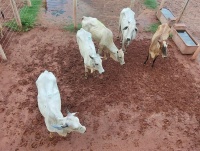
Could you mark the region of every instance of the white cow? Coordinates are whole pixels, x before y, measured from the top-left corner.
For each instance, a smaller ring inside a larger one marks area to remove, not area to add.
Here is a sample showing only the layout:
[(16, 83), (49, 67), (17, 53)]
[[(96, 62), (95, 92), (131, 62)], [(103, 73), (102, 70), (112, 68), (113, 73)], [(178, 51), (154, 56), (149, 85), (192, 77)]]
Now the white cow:
[(44, 71), (45, 72), (41, 73), (36, 82), (37, 87), (38, 91), (38, 97), (37, 95), (38, 105), (39, 109), (44, 118), (45, 122), (47, 128), (50, 133), (50, 137), (52, 137), (52, 133), (51, 132), (57, 132), (59, 135), (64, 136), (73, 131), (75, 131), (80, 133), (84, 133), (86, 131), (86, 127), (81, 125), (79, 121), (78, 117), (75, 116), (76, 113), (68, 113), (66, 117), (65, 118), (61, 112), (61, 100), (59, 90), (57, 84), (56, 78), (53, 74), (52, 72)]
[(129, 8), (125, 8), (121, 11), (120, 15), (119, 24), (119, 35), (120, 39), (122, 42), (122, 47), (123, 51), (126, 51), (126, 47), (128, 47), (132, 40), (134, 40), (136, 36), (138, 30), (136, 26), (135, 13)]
[(96, 53), (95, 47), (93, 42), (92, 39), (91, 33), (88, 32), (82, 28), (79, 30), (78, 31), (76, 35), (77, 41), (77, 42), (79, 46), (80, 53), (84, 60), (85, 72), (85, 76), (87, 79), (88, 73), (88, 69), (90, 69), (92, 74), (96, 69), (101, 75), (104, 71), (104, 70), (102, 66), (102, 60), (99, 54)]
[[(113, 40), (113, 34), (111, 30), (105, 27), (106, 26), (97, 19), (98, 18), (87, 17), (83, 16), (82, 21), (82, 28), (84, 28), (84, 29), (92, 34), (92, 38), (95, 40), (99, 43), (99, 48), (98, 53), (101, 54), (102, 54), (102, 51), (104, 51), (104, 56), (106, 60), (106, 52), (109, 53), (111, 58), (118, 62), (122, 65), (125, 64), (124, 59), (124, 54), (121, 48), (119, 51), (118, 49), (114, 43)], [(105, 50), (106, 48), (107, 50), (107, 51)]]

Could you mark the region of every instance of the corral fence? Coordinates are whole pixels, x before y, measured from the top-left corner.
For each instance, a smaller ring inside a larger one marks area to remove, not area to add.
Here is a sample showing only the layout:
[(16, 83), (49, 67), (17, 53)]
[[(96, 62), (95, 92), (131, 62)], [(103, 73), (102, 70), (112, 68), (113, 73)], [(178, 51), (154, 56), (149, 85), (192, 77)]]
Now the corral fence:
[[(20, 16), (27, 13), (27, 10), (25, 9), (20, 9), (26, 6), (29, 6), (25, 8), (32, 6), (31, 1), (32, 0), (0, 0), (0, 55), (3, 60), (7, 60), (7, 58), (5, 54), (3, 48), (4, 50), (7, 46), (12, 37), (19, 32), (21, 28), (22, 28), (22, 24)], [(76, 16), (77, 0), (73, 0), (73, 16), (74, 28), (76, 29), (77, 27)], [(15, 31), (19, 31), (17, 32), (13, 32), (12, 28), (13, 29), (15, 29)], [(47, 3), (47, 0), (42, 1), (45, 3)], [(9, 22), (9, 27), (5, 27), (8, 25)], [(3, 33), (3, 37), (2, 35)]]
[[(8, 45), (11, 40), (11, 38), (19, 32), (20, 32), (20, 28), (22, 28), (22, 22), (21, 24), (20, 14), (26, 14), (28, 10), (24, 9), (20, 9), (26, 6), (28, 6), (27, 8), (31, 6), (31, 0), (0, 0), (0, 26), (1, 24), (3, 28), (2, 33), (3, 31), (3, 37), (0, 36), (0, 55), (3, 60), (7, 60), (7, 58), (4, 52), (4, 49), (6, 49)], [(77, 5), (78, 0), (72, 0), (73, 2), (73, 23), (75, 30), (77, 27), (77, 11), (79, 11)], [(135, 0), (130, 0), (126, 2), (126, 6), (133, 7)], [(16, 23), (18, 28), (17, 32), (13, 32), (12, 27), (16, 26)], [(10, 28), (8, 28), (4, 25), (10, 22), (9, 27)], [(111, 17), (113, 14), (110, 15)], [(45, 2), (47, 1), (45, 0), (44, 0)], [(106, 17), (109, 17), (109, 14), (108, 16)], [(15, 22), (13, 21), (14, 19), (15, 21)], [(114, 23), (112, 22), (111, 22), (112, 24)], [(79, 8), (80, 10), (80, 7)], [(80, 16), (79, 17), (80, 19)]]
[[(29, 0), (1, 0), (0, 3), (0, 13), (1, 11), (0, 18), (0, 28), (1, 26), (0, 31), (4, 35), (0, 37), (0, 54), (3, 60), (7, 60), (7, 58), (5, 54), (3, 49), (7, 47), (8, 43), (11, 39), (17, 32), (13, 32), (12, 29), (12, 26), (15, 27), (14, 22), (11, 22), (9, 26), (11, 27), (11, 28), (7, 28), (3, 25), (10, 21), (15, 20), (17, 24), (19, 29), (23, 27), (22, 26), (21, 20), (19, 14), (19, 10), (26, 5), (29, 6), (31, 6), (31, 1)], [(26, 13), (26, 9), (24, 9), (22, 13)]]

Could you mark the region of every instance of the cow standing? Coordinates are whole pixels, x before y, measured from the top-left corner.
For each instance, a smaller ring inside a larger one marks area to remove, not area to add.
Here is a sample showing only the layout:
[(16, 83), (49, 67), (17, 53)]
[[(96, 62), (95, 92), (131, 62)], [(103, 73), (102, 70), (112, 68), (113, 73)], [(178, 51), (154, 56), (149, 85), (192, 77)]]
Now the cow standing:
[(171, 29), (170, 28), (168, 24), (169, 23), (164, 23), (160, 25), (159, 26), (157, 30), (153, 36), (151, 42), (149, 49), (149, 51), (146, 59), (144, 63), (145, 65), (146, 63), (150, 57), (153, 59), (152, 67), (153, 67), (156, 60), (159, 55), (162, 54), (162, 57), (165, 58), (167, 57), (167, 49), (168, 43), (167, 45), (167, 40), (170, 34)]
[(46, 70), (42, 73), (41, 73), (36, 82), (36, 84), (38, 91), (38, 95), (37, 97), (39, 110), (43, 116), (45, 121), (46, 126), (48, 130), (50, 133), (50, 137), (52, 137), (52, 132), (56, 132), (60, 135), (63, 136), (67, 136), (67, 134), (73, 131), (80, 132), (78, 133), (83, 133), (86, 131), (86, 127), (81, 125), (79, 121), (78, 117), (75, 116), (76, 113), (72, 113), (68, 112), (66, 117), (65, 118), (61, 112), (61, 100), (59, 90), (57, 85), (56, 78), (53, 73)]
[(95, 47), (93, 42), (92, 39), (91, 33), (88, 32), (82, 28), (77, 32), (76, 37), (77, 41), (81, 55), (82, 56), (84, 60), (85, 72), (85, 76), (87, 79), (88, 73), (88, 69), (90, 69), (92, 74), (96, 69), (101, 75), (104, 71), (104, 70), (102, 66), (102, 60), (99, 54), (96, 53)]
[(124, 59), (124, 54), (121, 48), (120, 51), (116, 46), (113, 41), (113, 34), (111, 30), (105, 27), (106, 26), (97, 19), (98, 18), (87, 17), (83, 16), (82, 21), (82, 28), (84, 28), (84, 29), (92, 34), (92, 38), (98, 42), (99, 44), (99, 48), (98, 53), (101, 54), (104, 52), (104, 57), (106, 60), (106, 53), (109, 53), (111, 58), (116, 61), (120, 63), (121, 65), (125, 64)]
[(120, 41), (122, 41), (122, 49), (125, 53), (126, 51), (126, 49), (132, 41), (133, 40), (135, 39), (138, 29), (136, 26), (135, 13), (129, 8), (125, 8), (121, 11), (120, 15), (119, 24), (119, 33)]

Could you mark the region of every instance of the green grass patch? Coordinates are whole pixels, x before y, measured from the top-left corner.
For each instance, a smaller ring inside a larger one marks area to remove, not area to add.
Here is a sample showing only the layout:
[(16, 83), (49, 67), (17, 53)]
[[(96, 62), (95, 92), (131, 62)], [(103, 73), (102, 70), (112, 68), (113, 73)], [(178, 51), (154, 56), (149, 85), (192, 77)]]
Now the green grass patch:
[(145, 29), (145, 31), (155, 33), (158, 28), (158, 27), (161, 23), (159, 21), (158, 23), (154, 23), (150, 25), (150, 26)]
[(144, 3), (146, 7), (152, 9), (156, 9), (158, 5), (157, 2), (157, 0), (145, 0)]
[(14, 31), (28, 31), (32, 29), (35, 25), (35, 22), (37, 18), (37, 16), (41, 7), (42, 1), (43, 0), (31, 0), (32, 5), (31, 7), (25, 6), (24, 7), (20, 9), (19, 14), (21, 19), (22, 27), (21, 29), (18, 27), (16, 22), (15, 19), (12, 20), (5, 23), (4, 26), (5, 26), (12, 29)]
[(64, 31), (65, 30), (72, 32), (75, 32), (83, 27), (82, 26), (80, 23), (77, 25), (77, 29), (74, 29), (74, 24), (71, 24), (64, 27)]

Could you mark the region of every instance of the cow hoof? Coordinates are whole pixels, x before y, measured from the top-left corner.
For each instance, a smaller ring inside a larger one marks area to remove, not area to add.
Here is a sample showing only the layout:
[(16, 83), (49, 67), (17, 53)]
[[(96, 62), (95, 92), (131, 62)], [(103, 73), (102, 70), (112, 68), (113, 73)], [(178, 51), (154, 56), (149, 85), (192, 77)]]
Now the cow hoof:
[(49, 136), (52, 140), (53, 137), (53, 134), (51, 132)]
[(86, 75), (83, 77), (86, 79), (88, 79), (88, 76)]

